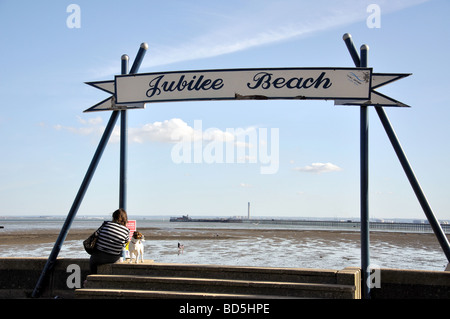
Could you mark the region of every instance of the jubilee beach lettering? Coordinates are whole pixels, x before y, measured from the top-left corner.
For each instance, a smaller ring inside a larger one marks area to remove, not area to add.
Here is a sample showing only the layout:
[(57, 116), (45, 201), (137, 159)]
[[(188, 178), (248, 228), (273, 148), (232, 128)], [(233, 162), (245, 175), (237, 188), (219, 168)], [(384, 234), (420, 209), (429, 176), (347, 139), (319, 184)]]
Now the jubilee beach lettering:
[(285, 87), (289, 89), (307, 89), (313, 87), (316, 89), (320, 88), (321, 84), (323, 89), (329, 89), (332, 85), (331, 80), (325, 77), (326, 72), (323, 72), (315, 79), (311, 77), (305, 79), (301, 77), (293, 77), (287, 80), (283, 77), (279, 77), (272, 80), (273, 74), (266, 72), (258, 72), (253, 78), (254, 83), (247, 83), (247, 87), (251, 89), (263, 88), (264, 89), (269, 89), (271, 86), (277, 89), (280, 89)]
[(180, 92), (185, 89), (189, 91), (210, 90), (208, 89), (219, 90), (224, 86), (223, 79), (217, 79), (213, 80), (206, 78), (202, 75), (196, 80), (197, 76), (193, 75), (191, 80), (185, 80), (185, 75), (181, 75), (178, 81), (167, 81), (161, 82), (165, 75), (160, 75), (152, 80), (149, 84), (150, 89), (148, 89), (146, 93), (147, 97), (152, 98), (155, 94), (158, 95), (163, 91), (166, 92), (171, 92), (176, 91)]
[[(180, 92), (185, 91), (217, 90), (224, 88), (224, 79), (220, 78), (213, 79), (207, 78), (203, 75), (198, 76), (194, 75), (189, 80), (183, 73), (178, 80), (164, 81), (165, 74), (156, 77), (149, 82), (149, 88), (146, 92), (146, 97), (151, 98), (164, 92), (172, 92), (176, 91)], [(280, 89), (284, 88), (293, 89), (307, 89), (311, 88), (318, 89), (320, 88), (325, 89), (331, 88), (332, 84), (331, 80), (325, 76), (327, 72), (322, 72), (317, 78), (309, 77), (308, 78), (298, 77), (287, 78), (283, 77), (274, 77), (272, 73), (264, 72), (259, 72), (254, 75), (251, 82), (247, 82), (247, 87), (252, 90), (259, 89), (267, 90), (271, 88)]]

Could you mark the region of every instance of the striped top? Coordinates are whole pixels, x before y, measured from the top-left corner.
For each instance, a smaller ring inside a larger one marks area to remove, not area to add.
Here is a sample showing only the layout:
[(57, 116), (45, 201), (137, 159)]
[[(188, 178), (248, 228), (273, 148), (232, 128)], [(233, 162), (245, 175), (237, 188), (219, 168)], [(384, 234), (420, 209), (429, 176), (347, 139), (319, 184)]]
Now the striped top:
[(109, 221), (103, 224), (100, 230), (98, 239), (96, 244), (96, 248), (101, 251), (110, 254), (120, 256), (122, 251), (129, 239), (129, 229), (125, 226)]

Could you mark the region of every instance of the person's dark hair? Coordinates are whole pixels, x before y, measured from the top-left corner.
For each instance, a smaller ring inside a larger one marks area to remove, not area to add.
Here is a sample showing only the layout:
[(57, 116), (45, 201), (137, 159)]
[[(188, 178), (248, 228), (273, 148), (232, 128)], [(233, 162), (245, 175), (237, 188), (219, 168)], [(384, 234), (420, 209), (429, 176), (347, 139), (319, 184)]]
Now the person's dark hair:
[(113, 218), (113, 222), (126, 226), (128, 219), (126, 211), (124, 209), (120, 208), (115, 211), (112, 216)]

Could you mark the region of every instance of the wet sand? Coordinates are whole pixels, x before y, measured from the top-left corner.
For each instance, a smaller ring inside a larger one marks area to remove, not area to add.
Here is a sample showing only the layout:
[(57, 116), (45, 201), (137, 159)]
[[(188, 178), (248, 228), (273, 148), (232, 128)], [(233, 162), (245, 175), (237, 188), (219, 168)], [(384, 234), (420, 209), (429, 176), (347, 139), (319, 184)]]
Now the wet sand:
[[(266, 238), (277, 239), (288, 239), (301, 242), (311, 240), (317, 240), (353, 243), (359, 246), (360, 238), (360, 233), (356, 231), (312, 230), (292, 230), (238, 229), (205, 229), (187, 228), (166, 229), (156, 228), (140, 228), (139, 231), (143, 233), (147, 241), (156, 240), (174, 240), (178, 241), (191, 240), (208, 240), (251, 239), (258, 240)], [(440, 246), (434, 234), (424, 233), (387, 232), (374, 231), (370, 233), (370, 240), (371, 244), (383, 243), (389, 245), (402, 246), (412, 248), (417, 248), (440, 249)], [(34, 231), (25, 233), (21, 232), (5, 232), (0, 229), (0, 245), (26, 245), (31, 244), (54, 243), (59, 235), (59, 230), (46, 230)], [(66, 240), (83, 240), (89, 236), (95, 229), (71, 229), (67, 235)]]

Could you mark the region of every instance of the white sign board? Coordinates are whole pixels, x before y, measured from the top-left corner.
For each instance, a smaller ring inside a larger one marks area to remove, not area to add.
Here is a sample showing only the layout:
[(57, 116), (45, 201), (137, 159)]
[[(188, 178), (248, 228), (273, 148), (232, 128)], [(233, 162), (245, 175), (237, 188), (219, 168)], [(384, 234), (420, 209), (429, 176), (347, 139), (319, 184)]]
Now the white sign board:
[(136, 220), (128, 220), (127, 225), (126, 223), (126, 227), (130, 230), (129, 239), (130, 241), (133, 235), (136, 230)]
[[(351, 105), (358, 105), (362, 104), (377, 105), (389, 100), (381, 98), (379, 93), (371, 100), (374, 89), (409, 75), (410, 74), (372, 74), (372, 68), (267, 68), (263, 69), (238, 69), (186, 71), (116, 75), (114, 81), (88, 82), (88, 84), (112, 94), (111, 97), (95, 105), (86, 111), (93, 111), (138, 108), (143, 108), (145, 103), (179, 101), (224, 100), (263, 99), (308, 99), (335, 100), (336, 104)], [(393, 105), (406, 106), (397, 101), (389, 101)]]
[(370, 99), (371, 69), (299, 69), (261, 69), (239, 70), (196, 71), (161, 73), (156, 73), (116, 76), (115, 80), (116, 104), (160, 102), (166, 101), (251, 99)]

